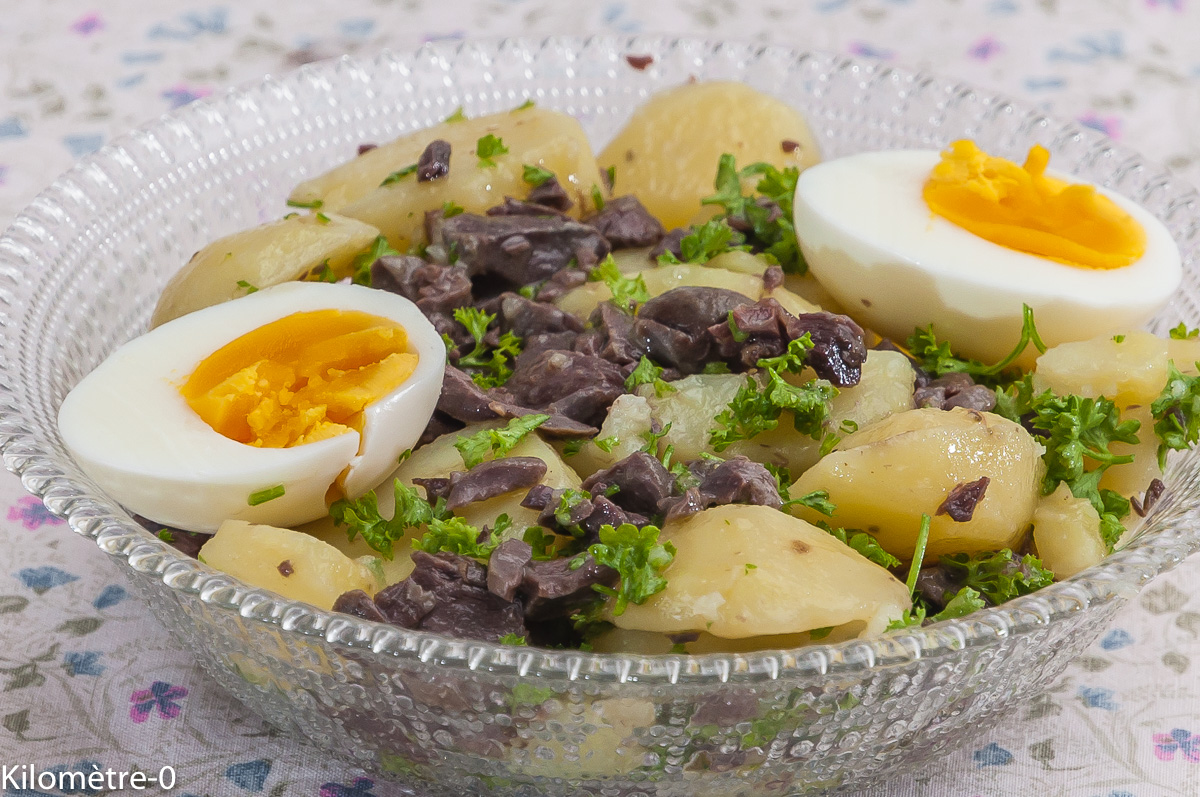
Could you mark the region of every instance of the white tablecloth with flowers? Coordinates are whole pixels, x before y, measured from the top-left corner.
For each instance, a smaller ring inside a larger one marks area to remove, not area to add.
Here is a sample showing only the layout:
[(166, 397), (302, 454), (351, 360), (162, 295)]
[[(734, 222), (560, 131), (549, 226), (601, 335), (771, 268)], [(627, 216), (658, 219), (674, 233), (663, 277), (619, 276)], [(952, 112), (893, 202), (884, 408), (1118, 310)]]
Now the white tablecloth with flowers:
[[(0, 222), (6, 223), (62, 170), (115, 135), (170, 109), (234, 85), (343, 52), (369, 54), (383, 46), (405, 51), (432, 39), (562, 33), (657, 32), (764, 41), (859, 54), (946, 73), (1023, 99), (1120, 139), (1200, 184), (1200, 1), (1188, 0), (679, 0), (637, 3), (613, 0), (340, 0), (336, 3), (196, 0), (6, 0), (0, 12)], [(91, 543), (77, 537), (6, 474), (0, 477), (0, 766), (156, 772), (167, 764), (177, 771), (176, 795), (319, 795), (323, 797), (379, 797), (397, 790), (340, 761), (279, 734), (230, 699), (120, 584), (121, 576)], [(993, 797), (1022, 794), (1070, 797), (1200, 796), (1200, 558), (1147, 587), (1051, 689), (918, 773), (869, 792), (880, 796)], [(0, 791), (6, 797), (39, 797), (45, 793), (0, 772)]]

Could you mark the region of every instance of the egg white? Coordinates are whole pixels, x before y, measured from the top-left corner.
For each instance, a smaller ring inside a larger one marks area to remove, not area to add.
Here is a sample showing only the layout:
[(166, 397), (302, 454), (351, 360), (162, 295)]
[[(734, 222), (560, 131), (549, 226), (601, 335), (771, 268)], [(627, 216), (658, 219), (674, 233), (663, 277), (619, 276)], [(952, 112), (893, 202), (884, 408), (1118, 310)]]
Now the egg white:
[[(1145, 228), (1147, 239), (1145, 255), (1129, 267), (1107, 270), (1074, 267), (991, 243), (933, 213), (922, 197), (923, 186), (941, 153), (921, 150), (864, 153), (818, 164), (800, 174), (795, 195), (795, 227), (801, 249), (815, 277), (859, 321), (884, 336), (903, 341), (915, 328), (933, 322), (940, 338), (951, 340), (957, 352), (991, 362), (1008, 354), (1020, 336), (1023, 303), (1033, 308), (1039, 333), (1047, 345), (1089, 338), (1142, 324), (1169, 299), (1180, 283), (1182, 272), (1179, 250), (1166, 228), (1146, 210), (1125, 197), (1097, 187)], [(1069, 176), (1051, 172), (1054, 177), (1071, 180)]]
[[(326, 514), (325, 495), (336, 481), (345, 494), (355, 498), (380, 482), (395, 468), (399, 454), (414, 445), (426, 426), (440, 394), (445, 362), (445, 347), (436, 330), (413, 303), (398, 295), (354, 285), (291, 282), (273, 287), (175, 319), (122, 346), (78, 384), (64, 400), (57, 419), (62, 440), (83, 471), (104, 491), (131, 511), (167, 525), (194, 531), (213, 532), (227, 518), (284, 527), (313, 520)], [(213, 430), (188, 405), (179, 389), (202, 360), (229, 342), (272, 321), (295, 313), (327, 309), (355, 310), (401, 323), (408, 335), (408, 351), (418, 354), (417, 368), (401, 386), (364, 408), (363, 430), (291, 448), (259, 448), (234, 441)], [(285, 495), (254, 507), (247, 504), (250, 494), (283, 484)]]

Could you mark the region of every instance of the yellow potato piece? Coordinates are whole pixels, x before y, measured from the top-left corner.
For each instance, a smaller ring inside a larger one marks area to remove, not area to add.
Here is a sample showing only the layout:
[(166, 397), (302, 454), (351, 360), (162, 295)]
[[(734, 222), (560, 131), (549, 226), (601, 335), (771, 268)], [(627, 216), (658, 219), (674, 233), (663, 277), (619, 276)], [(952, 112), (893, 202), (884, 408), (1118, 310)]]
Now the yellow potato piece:
[[(893, 414), (845, 438), (836, 449), (803, 474), (790, 488), (793, 497), (824, 489), (838, 509), (829, 523), (864, 530), (874, 535), (884, 549), (903, 560), (911, 559), (923, 513), (933, 517), (926, 556), (930, 560), (944, 554), (1017, 548), (1030, 523), (1039, 495), (1044, 466), (1040, 457), (1044, 450), (1023, 427), (999, 416), (957, 408), (950, 411), (919, 409)], [(935, 512), (953, 488), (984, 476), (991, 480), (970, 521), (960, 523)], [(812, 523), (824, 518), (811, 509), (796, 505), (792, 511)]]
[(1096, 510), (1086, 498), (1075, 498), (1066, 484), (1060, 484), (1054, 492), (1040, 500), (1033, 517), (1033, 537), (1039, 557), (1046, 568), (1052, 571), (1057, 579), (1064, 579), (1098, 563), (1106, 556), (1107, 550), (1100, 532), (1100, 518)]
[(620, 629), (676, 633), (699, 631), (727, 639), (788, 634), (852, 624), (864, 635), (881, 632), (910, 606), (908, 590), (889, 571), (869, 561), (827, 533), (785, 513), (763, 506), (727, 505), (707, 510), (665, 527), (659, 539), (672, 542), (678, 549), (674, 560), (665, 572), (668, 586), (641, 605), (632, 604), (612, 621)]
[(1159, 440), (1153, 429), (1154, 421), (1148, 404), (1131, 407), (1122, 411), (1121, 420), (1138, 420), (1141, 425), (1138, 431), (1139, 442), (1135, 445), (1121, 442), (1112, 442), (1108, 448), (1115, 455), (1133, 455), (1133, 462), (1112, 465), (1106, 469), (1099, 482), (1099, 488), (1110, 489), (1125, 497), (1130, 497), (1144, 492), (1152, 480), (1163, 475), (1158, 466), (1157, 452)]
[[(700, 200), (714, 193), (714, 180), (721, 154), (732, 153), (739, 168), (761, 161), (780, 167), (795, 166), (802, 169), (820, 160), (816, 141), (802, 115), (781, 101), (745, 85), (732, 82), (700, 82), (657, 93), (635, 111), (631, 119), (597, 158), (601, 168), (615, 167), (615, 194), (634, 194), (668, 229), (690, 224), (702, 210)], [(752, 178), (747, 188), (757, 181)]]
[(216, 533), (202, 548), (199, 555), (203, 562), (251, 585), (273, 591), (288, 598), (307, 602), (323, 609), (331, 609), (337, 598), (347, 591), (362, 590), (372, 595), (381, 586), (368, 564), (350, 558), (329, 544), (301, 532), (229, 519), (219, 527)]
[(1143, 331), (1129, 331), (1119, 343), (1111, 334), (1082, 341), (1065, 343), (1051, 348), (1037, 358), (1034, 385), (1039, 392), (1048, 388), (1060, 395), (1074, 394), (1094, 398), (1105, 396), (1121, 407), (1151, 404), (1165, 386), (1167, 377), (1168, 341)]
[(204, 247), (170, 280), (162, 292), (151, 319), (152, 328), (188, 313), (246, 295), (251, 288), (260, 289), (317, 273), (326, 262), (337, 277), (347, 276), (353, 258), (369, 246), (380, 233), (376, 228), (353, 219), (332, 215), (298, 214), (224, 237)]
[[(534, 107), (436, 125), (407, 135), (369, 151), (328, 172), (298, 185), (288, 200), (305, 203), (320, 201), (326, 212), (332, 210), (377, 226), (395, 247), (402, 250), (415, 241), (424, 240), (424, 214), (452, 201), (472, 213), (482, 213), (485, 209), (503, 202), (505, 195), (524, 199), (531, 187), (523, 178), (525, 164), (553, 171), (574, 202), (573, 215), (592, 209), (591, 186), (603, 184), (586, 135), (577, 120), (563, 113)], [(415, 164), (427, 145), (438, 138), (451, 143), (449, 174), (436, 180), (419, 182), (414, 172), (388, 185), (380, 185), (393, 173)], [(492, 156), (493, 166), (482, 165), (476, 153), (477, 141), (488, 134), (500, 138), (509, 152)]]
[[(651, 299), (678, 287), (709, 287), (727, 289), (741, 294), (754, 301), (769, 295), (794, 314), (817, 312), (821, 309), (781, 287), (766, 295), (761, 275), (703, 265), (683, 264), (670, 264), (623, 272), (628, 276), (641, 275)], [(568, 292), (554, 302), (559, 308), (585, 321), (599, 304), (612, 298), (612, 293), (603, 281), (586, 283)], [(717, 263), (720, 259), (716, 258), (709, 263)]]

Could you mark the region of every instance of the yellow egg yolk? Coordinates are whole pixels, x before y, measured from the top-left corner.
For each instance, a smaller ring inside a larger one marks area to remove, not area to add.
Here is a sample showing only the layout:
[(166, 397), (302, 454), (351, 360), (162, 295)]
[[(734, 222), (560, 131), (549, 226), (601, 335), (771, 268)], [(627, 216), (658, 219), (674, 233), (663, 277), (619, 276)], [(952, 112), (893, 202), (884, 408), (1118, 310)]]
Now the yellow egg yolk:
[(923, 188), (924, 199), (933, 212), (972, 233), (1001, 246), (1082, 268), (1113, 269), (1131, 265), (1145, 253), (1146, 236), (1141, 224), (1090, 185), (1072, 184), (1044, 175), (1050, 154), (1042, 146), (1033, 146), (1023, 166), (1001, 158), (989, 156), (969, 140), (959, 140), (942, 153), (942, 161), (933, 169)]
[(296, 313), (274, 321), (237, 338), (201, 361), (180, 390), (189, 405), (209, 426), (227, 438), (258, 447), (284, 448), (329, 438), (354, 430), (362, 431), (362, 409), (399, 387), (414, 372), (419, 356), (407, 351), (407, 334), (399, 324), (358, 311), (322, 310)]

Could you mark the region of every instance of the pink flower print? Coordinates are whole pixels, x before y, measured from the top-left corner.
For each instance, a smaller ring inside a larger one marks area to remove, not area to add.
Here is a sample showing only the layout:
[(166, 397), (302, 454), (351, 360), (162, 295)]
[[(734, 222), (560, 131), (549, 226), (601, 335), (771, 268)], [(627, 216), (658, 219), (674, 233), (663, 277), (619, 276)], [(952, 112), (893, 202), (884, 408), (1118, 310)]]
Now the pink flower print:
[(985, 36), (968, 49), (967, 54), (972, 58), (985, 62), (1004, 48), (993, 36)]
[(95, 13), (91, 13), (79, 19), (70, 26), (72, 30), (81, 35), (85, 36), (104, 28), (104, 24), (99, 15)]
[(178, 108), (198, 99), (211, 95), (211, 89), (203, 87), (189, 87), (183, 84), (178, 84), (160, 93), (162, 97), (170, 102), (172, 108)]
[(1158, 759), (1164, 761), (1170, 761), (1174, 760), (1176, 753), (1181, 753), (1187, 761), (1194, 763), (1200, 763), (1200, 734), (1193, 734), (1183, 729), (1177, 728), (1168, 733), (1155, 734), (1153, 738), (1155, 745), (1155, 754)]
[(40, 499), (33, 496), (24, 496), (17, 501), (16, 505), (9, 507), (7, 516), (9, 520), (19, 520), (27, 530), (35, 530), (44, 525), (62, 525), (64, 521), (50, 513)]
[(175, 701), (183, 699), (188, 695), (188, 691), (185, 687), (172, 685), (161, 681), (155, 681), (149, 689), (137, 691), (132, 694), (130, 699), (133, 704), (130, 711), (131, 720), (136, 723), (146, 722), (156, 708), (161, 717), (165, 719), (171, 719), (179, 715), (182, 709)]
[(1119, 117), (1115, 116), (1101, 116), (1093, 112), (1088, 112), (1078, 118), (1078, 121), (1085, 126), (1103, 133), (1112, 139), (1116, 139), (1120, 138), (1121, 130), (1121, 121)]

